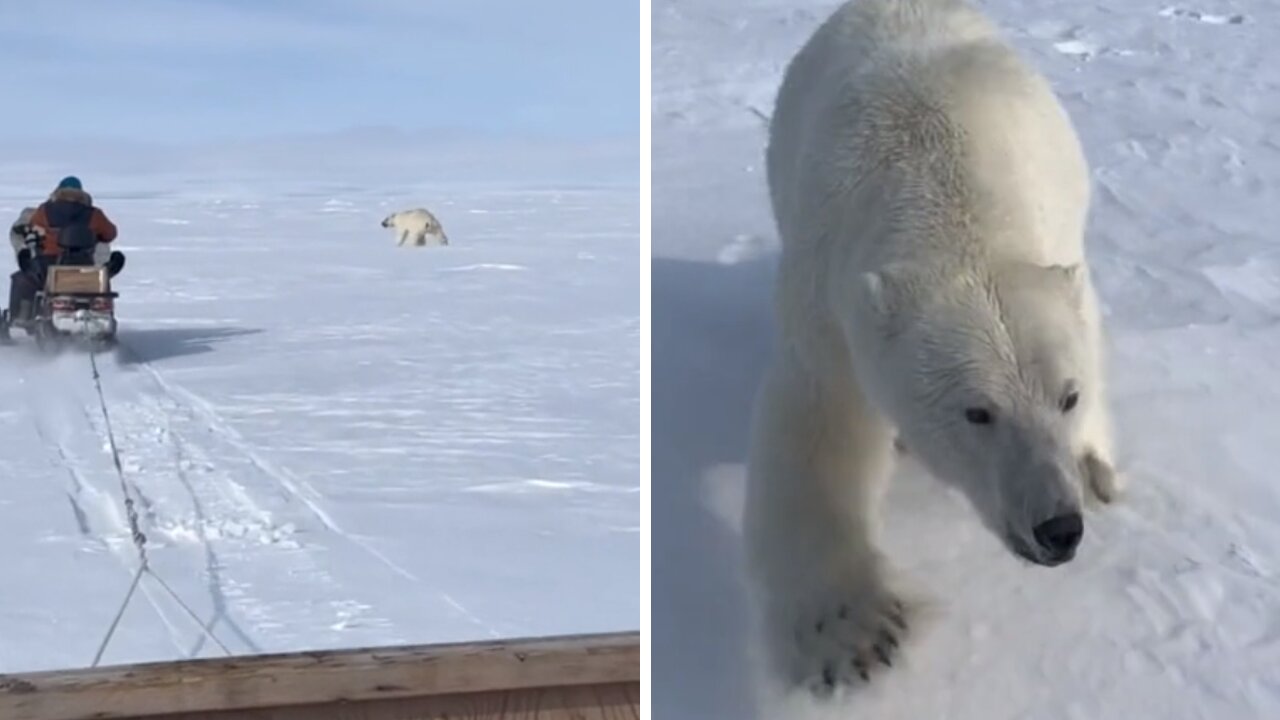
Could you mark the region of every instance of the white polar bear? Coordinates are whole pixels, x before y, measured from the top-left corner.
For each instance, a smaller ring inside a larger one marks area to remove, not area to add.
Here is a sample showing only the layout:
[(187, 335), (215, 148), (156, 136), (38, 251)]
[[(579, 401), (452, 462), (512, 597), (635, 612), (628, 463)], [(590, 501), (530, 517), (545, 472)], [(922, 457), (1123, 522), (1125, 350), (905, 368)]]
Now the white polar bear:
[(777, 100), (766, 154), (772, 206), (782, 243), (775, 300), (781, 340), (754, 409), (745, 522), (746, 558), (770, 676), (823, 698), (865, 682), (882, 666), (891, 666), (919, 611), (889, 577), (889, 568), (877, 546), (879, 500), (892, 468), (895, 433), (933, 475), (962, 489), (983, 521), (1015, 554), (1043, 566), (1070, 561), (1083, 534), (1083, 494), (1108, 502), (1118, 493), (1103, 380), (1101, 322), (1082, 244), (1090, 193), (1086, 162), (1070, 120), (1045, 81), (1002, 40), (993, 25), (961, 0), (855, 0), (838, 9), (789, 64)]
[(426, 209), (417, 208), (391, 214), (384, 219), (381, 224), (383, 228), (394, 228), (398, 237), (397, 246), (404, 246), (409, 240), (413, 246), (427, 246), (429, 238), (433, 241), (429, 244), (440, 246), (449, 246), (449, 240), (437, 218)]

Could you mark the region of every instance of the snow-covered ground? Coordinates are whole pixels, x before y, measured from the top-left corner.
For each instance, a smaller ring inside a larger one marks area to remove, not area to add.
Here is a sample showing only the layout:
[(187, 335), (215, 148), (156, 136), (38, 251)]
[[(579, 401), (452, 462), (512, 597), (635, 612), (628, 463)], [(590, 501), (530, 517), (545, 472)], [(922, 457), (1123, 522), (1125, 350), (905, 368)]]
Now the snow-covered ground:
[[(117, 279), (120, 348), (97, 361), (126, 480), (135, 490), (153, 567), (234, 654), (637, 629), (639, 622), (639, 211), (636, 143), (423, 146), (342, 136), (162, 157), (144, 147), (74, 166), (119, 228), (129, 265)], [(87, 354), (43, 358), (20, 332), (18, 345), (0, 351), (0, 672), (87, 666), (129, 585), (135, 560)], [(222, 654), (154, 580), (147, 578), (102, 661), (114, 663)], [(0, 217), (7, 226), (22, 206), (41, 200), (66, 167), (38, 158), (0, 166)], [(439, 215), (453, 244), (446, 248), (398, 248), (380, 220), (391, 211), (422, 205)]]
[[(909, 658), (837, 715), (843, 717), (1001, 719), (1280, 718), (1280, 486), (1273, 472), (1280, 431), (1280, 248), (1275, 234), (1280, 226), (1280, 6), (1260, 0), (1117, 0), (1107, 2), (988, 0), (980, 3), (1055, 84), (1080, 131), (1094, 171), (1096, 201), (1088, 242), (1106, 311), (1121, 465), (1133, 488), (1123, 505), (1088, 516), (1085, 541), (1076, 561), (1056, 569), (1032, 568), (1014, 559), (979, 524), (967, 506), (908, 464), (900, 470), (887, 500), (886, 539), (891, 557), (941, 604), (942, 613)], [(774, 232), (765, 197), (762, 162), (763, 124), (786, 61), (836, 3), (801, 0), (654, 0), (653, 524), (653, 689), (655, 718), (682, 720), (758, 717), (747, 673), (737, 527), (749, 406), (770, 345), (769, 296)]]

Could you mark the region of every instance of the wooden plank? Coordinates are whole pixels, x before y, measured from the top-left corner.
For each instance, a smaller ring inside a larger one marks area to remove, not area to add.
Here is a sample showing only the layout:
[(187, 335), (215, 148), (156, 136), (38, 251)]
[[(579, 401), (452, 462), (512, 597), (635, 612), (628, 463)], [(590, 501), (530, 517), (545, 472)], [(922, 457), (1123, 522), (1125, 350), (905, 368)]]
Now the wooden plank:
[(629, 683), (528, 689), (460, 695), (429, 696), (408, 698), (217, 712), (186, 713), (148, 717), (147, 720), (640, 720), (640, 685)]
[(109, 280), (106, 268), (79, 266), (51, 266), (49, 270), (46, 281), (47, 289), (52, 293), (101, 293), (109, 291)]
[[(7, 720), (75, 720), (140, 717), (182, 713), (216, 712), (433, 696), (459, 696), (582, 686), (639, 684), (639, 633), (626, 633), (471, 643), (311, 652), (185, 661), (0, 676), (0, 718)], [(525, 703), (546, 695), (521, 695)], [(563, 715), (547, 717), (595, 717), (584, 715)]]

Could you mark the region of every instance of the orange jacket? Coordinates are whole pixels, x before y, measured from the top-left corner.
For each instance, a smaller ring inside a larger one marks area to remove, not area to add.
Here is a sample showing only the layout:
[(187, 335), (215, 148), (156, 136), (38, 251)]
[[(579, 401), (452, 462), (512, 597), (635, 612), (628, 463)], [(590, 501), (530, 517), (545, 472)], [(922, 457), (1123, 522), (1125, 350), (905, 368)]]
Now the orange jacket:
[(44, 233), (40, 250), (41, 254), (47, 256), (57, 256), (60, 252), (57, 237), (57, 228), (51, 226), (50, 215), (57, 217), (69, 204), (82, 205), (90, 213), (88, 225), (100, 243), (109, 243), (117, 237), (117, 227), (111, 222), (100, 208), (94, 207), (91, 196), (86, 192), (69, 188), (63, 188), (54, 192), (47, 201), (39, 206), (29, 220), (27, 224), (41, 229)]

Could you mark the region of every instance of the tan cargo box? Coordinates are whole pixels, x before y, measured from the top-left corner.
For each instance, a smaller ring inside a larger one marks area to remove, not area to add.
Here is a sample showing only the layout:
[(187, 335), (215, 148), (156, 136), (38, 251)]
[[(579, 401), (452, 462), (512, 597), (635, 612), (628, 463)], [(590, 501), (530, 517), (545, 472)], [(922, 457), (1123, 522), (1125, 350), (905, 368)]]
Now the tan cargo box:
[(49, 268), (46, 290), (50, 293), (104, 293), (109, 291), (109, 281), (106, 269), (97, 267), (69, 267), (55, 266)]

